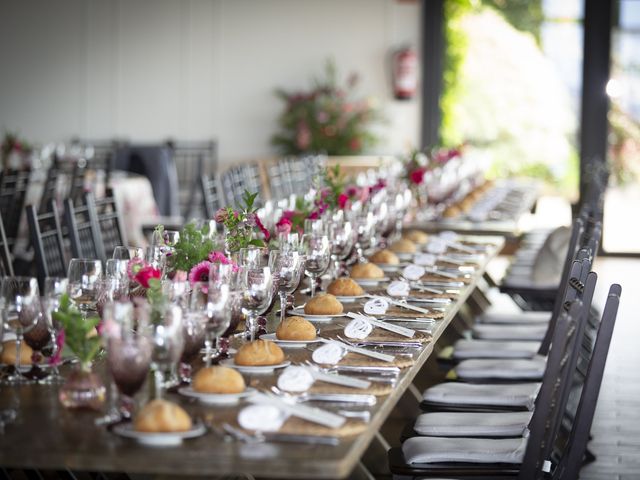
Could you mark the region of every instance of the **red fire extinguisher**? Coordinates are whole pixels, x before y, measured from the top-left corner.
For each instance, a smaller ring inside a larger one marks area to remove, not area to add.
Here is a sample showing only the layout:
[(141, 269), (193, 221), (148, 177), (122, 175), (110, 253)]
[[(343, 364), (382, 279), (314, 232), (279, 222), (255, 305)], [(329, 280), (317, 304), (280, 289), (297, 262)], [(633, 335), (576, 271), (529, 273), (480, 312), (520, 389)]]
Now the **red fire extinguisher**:
[(413, 98), (416, 93), (417, 87), (418, 65), (418, 60), (416, 52), (410, 47), (405, 47), (397, 50), (393, 57), (393, 87), (395, 99), (406, 100)]

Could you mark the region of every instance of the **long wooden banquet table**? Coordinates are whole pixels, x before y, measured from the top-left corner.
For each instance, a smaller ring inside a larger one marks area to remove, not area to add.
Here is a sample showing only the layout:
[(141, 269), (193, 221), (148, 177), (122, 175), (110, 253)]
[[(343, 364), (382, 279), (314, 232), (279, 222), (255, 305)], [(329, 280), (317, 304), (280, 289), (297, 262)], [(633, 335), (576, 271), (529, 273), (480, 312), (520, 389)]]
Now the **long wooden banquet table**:
[[(428, 331), (433, 338), (413, 353), (412, 365), (402, 369), (394, 387), (387, 395), (378, 397), (376, 405), (368, 408), (372, 416), (358, 434), (341, 438), (337, 446), (312, 444), (271, 442), (249, 443), (225, 440), (216, 427), (201, 437), (185, 441), (181, 446), (158, 448), (141, 445), (131, 440), (117, 436), (104, 427), (96, 426), (93, 420), (101, 414), (84, 411), (71, 411), (63, 408), (58, 399), (58, 387), (32, 384), (16, 387), (3, 386), (0, 395), (0, 409), (12, 406), (19, 411), (16, 421), (6, 426), (5, 434), (0, 436), (0, 467), (24, 469), (121, 472), (184, 476), (189, 475), (214, 475), (246, 473), (265, 478), (345, 478), (350, 474), (385, 421), (434, 350), (434, 346), (456, 314), (476, 288), (488, 264), (502, 248), (505, 239), (499, 237), (462, 237), (488, 246), (485, 256), (458, 295)], [(176, 394), (167, 394), (171, 400), (180, 402), (191, 414), (213, 424), (235, 418), (242, 405), (223, 407), (202, 406)], [(251, 386), (263, 386), (275, 383), (276, 374), (245, 376)], [(310, 359), (311, 351), (287, 349), (286, 353), (292, 361)], [(328, 324), (318, 324), (321, 336), (330, 328), (336, 329), (335, 321), (345, 322), (343, 317)], [(356, 310), (363, 307), (358, 305), (350, 308)], [(271, 319), (269, 331), (274, 331)]]

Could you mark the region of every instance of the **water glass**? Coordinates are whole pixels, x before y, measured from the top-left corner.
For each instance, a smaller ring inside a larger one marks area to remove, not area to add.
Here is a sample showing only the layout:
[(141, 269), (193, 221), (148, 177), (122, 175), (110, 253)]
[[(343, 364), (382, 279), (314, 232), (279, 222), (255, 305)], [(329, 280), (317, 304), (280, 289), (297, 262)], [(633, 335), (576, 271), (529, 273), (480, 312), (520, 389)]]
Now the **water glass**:
[(99, 291), (100, 281), (102, 277), (102, 264), (100, 260), (94, 259), (83, 259), (75, 258), (70, 261), (67, 275), (69, 286), (69, 292), (70, 298), (83, 314), (86, 317), (90, 311), (95, 311), (97, 303)]
[(302, 240), (302, 251), (305, 256), (305, 270), (310, 279), (310, 287), (311, 297), (314, 297), (316, 292), (316, 278), (320, 275), (328, 268), (330, 262), (331, 248), (328, 236), (324, 235), (304, 234)]

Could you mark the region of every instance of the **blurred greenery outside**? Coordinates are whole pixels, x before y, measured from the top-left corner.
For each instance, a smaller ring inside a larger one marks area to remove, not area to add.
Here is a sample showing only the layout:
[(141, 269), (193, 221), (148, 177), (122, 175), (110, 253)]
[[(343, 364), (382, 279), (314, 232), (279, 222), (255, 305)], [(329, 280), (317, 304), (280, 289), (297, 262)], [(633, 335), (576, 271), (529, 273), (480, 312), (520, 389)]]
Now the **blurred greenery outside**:
[(441, 136), (443, 145), (452, 146), (465, 142), (490, 152), (495, 160), (488, 176), (501, 177), (517, 175), (531, 176), (544, 180), (553, 189), (570, 198), (577, 196), (579, 166), (576, 142), (576, 115), (571, 111), (569, 93), (540, 48), (540, 32), (544, 18), (541, 0), (446, 0), (445, 5), (445, 32), (447, 43), (441, 104), (442, 116)]

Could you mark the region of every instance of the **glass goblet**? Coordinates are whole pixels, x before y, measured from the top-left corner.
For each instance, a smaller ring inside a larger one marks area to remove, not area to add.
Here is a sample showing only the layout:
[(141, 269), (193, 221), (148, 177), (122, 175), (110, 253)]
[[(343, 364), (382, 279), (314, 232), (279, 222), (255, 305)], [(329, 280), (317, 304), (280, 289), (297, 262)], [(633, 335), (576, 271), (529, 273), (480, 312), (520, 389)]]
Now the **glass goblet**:
[(302, 241), (302, 251), (305, 256), (305, 270), (310, 278), (310, 291), (311, 297), (314, 297), (316, 292), (316, 278), (324, 272), (328, 268), (330, 261), (330, 245), (328, 237), (325, 235), (304, 234)]
[(352, 226), (351, 222), (345, 221), (338, 223), (334, 223), (330, 225), (331, 253), (331, 257), (333, 261), (333, 277), (338, 278), (344, 272), (343, 264), (346, 259), (351, 253), (355, 244), (356, 238), (356, 233)]
[(280, 320), (281, 322), (286, 318), (287, 296), (295, 291), (299, 284), (304, 270), (305, 262), (305, 257), (298, 252), (290, 251), (274, 250), (270, 252), (269, 265), (270, 269), (278, 276), (278, 284), (277, 288), (280, 298)]
[(205, 343), (205, 326), (204, 316), (199, 312), (192, 312), (188, 310), (184, 312), (183, 327), (184, 348), (180, 360), (180, 378), (182, 383), (191, 383), (191, 364), (197, 357)]
[(85, 318), (90, 311), (95, 311), (98, 299), (99, 289), (99, 285), (102, 275), (102, 264), (100, 260), (94, 259), (83, 259), (75, 258), (70, 261), (67, 275), (69, 286), (69, 293), (71, 301), (77, 306)]
[(58, 368), (62, 348), (61, 325), (53, 319), (53, 313), (58, 311), (62, 295), (68, 291), (68, 279), (61, 277), (46, 277), (44, 285), (44, 296), (42, 302), (42, 306), (43, 314), (51, 336), (51, 341), (52, 349), (49, 361), (52, 370), (50, 374), (43, 382), (53, 384), (61, 384), (65, 381), (60, 374)]
[(41, 315), (41, 307), (37, 279), (28, 277), (11, 277), (3, 280), (1, 290), (2, 321), (6, 332), (13, 332), (16, 337), (16, 354), (13, 373), (6, 379), (6, 383), (24, 383), (27, 379), (22, 376), (20, 359), (21, 355), (21, 347), (24, 335), (37, 325)]
[(121, 260), (144, 259), (144, 251), (141, 247), (123, 246), (115, 246), (112, 257), (114, 259)]
[(246, 327), (246, 332), (252, 342), (255, 338), (257, 327), (257, 317), (265, 311), (271, 302), (272, 296), (272, 284), (273, 280), (270, 267), (262, 267), (258, 268), (243, 268), (241, 276), (241, 285), (243, 310), (247, 316)]

